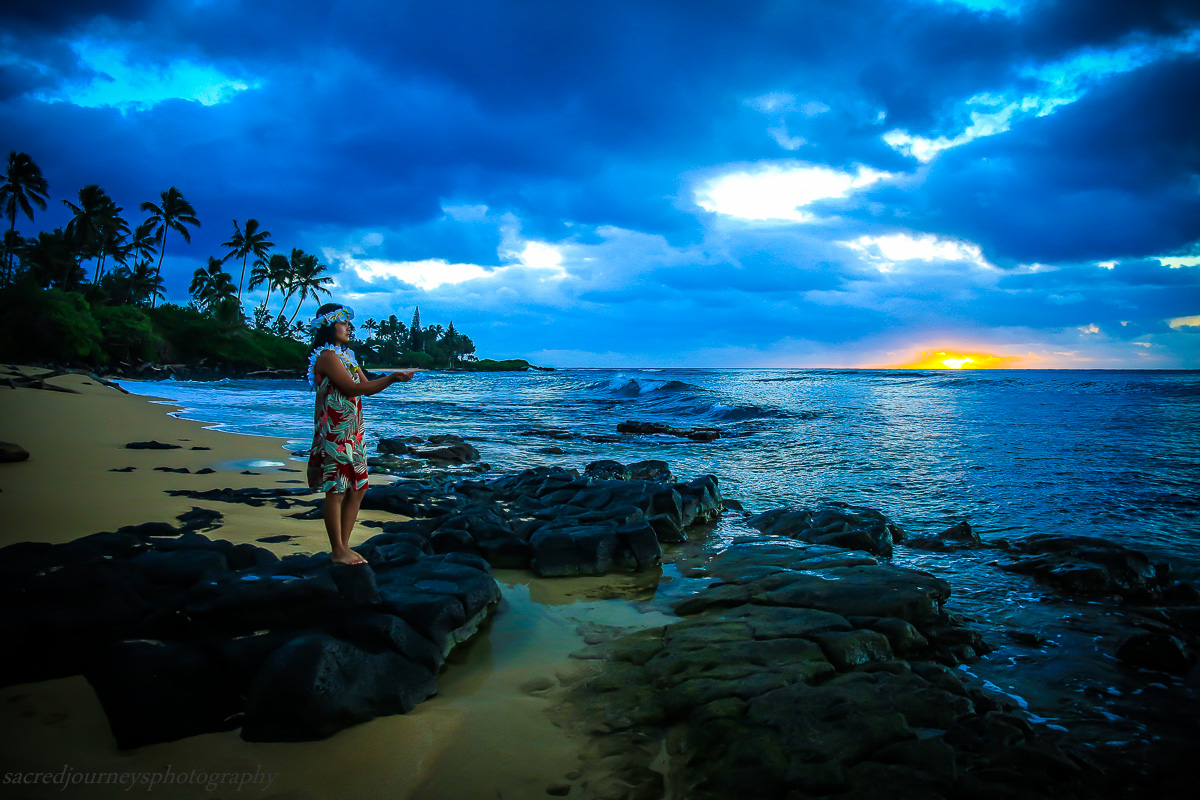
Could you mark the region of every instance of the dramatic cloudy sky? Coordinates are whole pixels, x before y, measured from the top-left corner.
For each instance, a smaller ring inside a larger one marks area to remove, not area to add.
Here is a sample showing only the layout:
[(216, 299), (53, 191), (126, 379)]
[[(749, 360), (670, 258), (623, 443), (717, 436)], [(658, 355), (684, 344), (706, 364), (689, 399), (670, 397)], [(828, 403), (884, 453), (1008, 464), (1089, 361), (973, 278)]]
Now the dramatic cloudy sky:
[(0, 14), (0, 148), (29, 152), (51, 183), (52, 207), (22, 232), (65, 223), (61, 200), (96, 182), (137, 220), (137, 205), (176, 185), (204, 223), (191, 242), (169, 241), (164, 269), (170, 300), (186, 303), (189, 277), (231, 235), (233, 219), (257, 218), (283, 252), (295, 246), (320, 255), (336, 278), (335, 295), (368, 316), (410, 316), (418, 303), (425, 322), (456, 322), (486, 354), (556, 365), (830, 366), (893, 365), (971, 355), (980, 366), (1193, 368), (1200, 365), (1200, 5), (1190, 0), (577, 0), (326, 2), (295, 0), (41, 0), (6, 4)]

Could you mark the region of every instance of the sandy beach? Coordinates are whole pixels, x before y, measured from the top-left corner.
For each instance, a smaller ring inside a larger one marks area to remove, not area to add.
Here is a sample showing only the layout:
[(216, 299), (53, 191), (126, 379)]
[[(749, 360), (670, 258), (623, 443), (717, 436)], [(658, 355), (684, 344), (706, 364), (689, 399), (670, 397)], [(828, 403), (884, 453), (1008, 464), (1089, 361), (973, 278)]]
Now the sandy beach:
[[(133, 789), (170, 797), (233, 797), (249, 793), (272, 798), (317, 798), (335, 795), (366, 798), (545, 797), (549, 786), (571, 787), (570, 796), (579, 796), (582, 744), (552, 723), (545, 711), (572, 674), (587, 668), (567, 655), (584, 645), (578, 626), (589, 620), (633, 629), (663, 623), (658, 614), (639, 614), (629, 604), (596, 599), (629, 577), (536, 580), (524, 572), (497, 573), (505, 599), (478, 637), (454, 651), (441, 676), (439, 694), (406, 715), (381, 718), (343, 731), (325, 741), (288, 744), (247, 743), (234, 730), (124, 751), (118, 749), (94, 692), (82, 676), (0, 688), (0, 779), (28, 773), (241, 774), (260, 777), (240, 789), (236, 784), (139, 784)], [(275, 507), (198, 501), (167, 495), (167, 490), (303, 486), (303, 463), (289, 459), (284, 440), (227, 433), (169, 415), (175, 408), (98, 384), (85, 375), (70, 374), (50, 381), (79, 393), (0, 388), (0, 440), (18, 443), (32, 454), (26, 462), (0, 464), (0, 546), (25, 541), (64, 542), (88, 534), (146, 522), (169, 522), (198, 505), (222, 512), (223, 526), (205, 535), (268, 547), (279, 555), (328, 549), (321, 522), (296, 520)], [(116, 796), (130, 786), (5, 786), (5, 797)], [(182, 445), (174, 450), (128, 450), (125, 443), (151, 440)], [(286, 542), (262, 545), (259, 539), (280, 534), (296, 537)], [(364, 512), (359, 519), (397, 519), (383, 512)], [(371, 536), (376, 529), (358, 528), (351, 544)], [(191, 474), (157, 471), (155, 467), (188, 468)], [(45, 371), (24, 367), (26, 375)]]

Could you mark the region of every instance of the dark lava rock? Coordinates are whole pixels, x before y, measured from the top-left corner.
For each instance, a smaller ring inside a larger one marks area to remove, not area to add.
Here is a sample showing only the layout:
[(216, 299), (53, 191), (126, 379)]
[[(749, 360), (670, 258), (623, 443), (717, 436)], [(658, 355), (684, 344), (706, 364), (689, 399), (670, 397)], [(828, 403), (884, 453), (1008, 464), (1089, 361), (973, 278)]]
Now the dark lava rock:
[(1132, 636), (1118, 648), (1116, 654), (1119, 659), (1130, 666), (1178, 675), (1186, 675), (1197, 662), (1197, 653), (1179, 637), (1166, 632), (1149, 632)]
[[(968, 639), (974, 633), (940, 610), (950, 587), (929, 574), (878, 564), (819, 566), (861, 555), (825, 546), (764, 540), (734, 544), (705, 567), (722, 581), (683, 604), (695, 617), (609, 640), (576, 655), (597, 661), (597, 671), (574, 686), (556, 713), (564, 724), (577, 723), (599, 738), (595, 752), (625, 785), (612, 796), (662, 796), (656, 777), (669, 776), (673, 796), (704, 800), (733, 797), (778, 798), (885, 798), (1030, 797), (1070, 797), (1093, 796), (1105, 777), (1083, 754), (1067, 750), (1054, 732), (996, 708), (995, 701), (941, 661), (949, 629)], [(744, 572), (760, 577), (727, 584)]]
[(682, 615), (691, 615), (715, 609), (755, 605), (811, 608), (857, 617), (894, 618), (907, 621), (919, 627), (938, 618), (950, 593), (949, 583), (925, 572), (878, 563), (857, 553), (838, 548), (759, 540), (737, 542), (715, 557), (705, 568), (720, 581), (679, 603), (675, 610)]
[(320, 738), (374, 716), (405, 712), (436, 691), (436, 677), (448, 652), (474, 634), (501, 596), (485, 560), (468, 554), (434, 555), (425, 535), (386, 531), (358, 546), (368, 565), (333, 565), (327, 554), (278, 558), (265, 548), (209, 539), (191, 528), (216, 522), (220, 513), (195, 508), (180, 516), (185, 528), (152, 522), (61, 544), (23, 543), (0, 549), (0, 637), (21, 644), (0, 661), (0, 684), (9, 685), (83, 673), (96, 689), (120, 747), (131, 747), (243, 726), (243, 737), (256, 740), (303, 740)]
[(399, 480), (385, 486), (371, 486), (364, 495), (361, 507), (365, 509), (390, 511), (399, 514), (412, 517), (442, 516), (465, 504), (465, 499), (457, 495), (453, 490), (435, 489), (421, 482), (405, 480)]
[(575, 434), (569, 431), (558, 429), (532, 429), (520, 431), (517, 435), (529, 437), (541, 437), (550, 438), (558, 440), (570, 440), (576, 438)]
[(223, 517), (220, 511), (215, 511), (211, 509), (199, 509), (193, 506), (191, 511), (186, 511), (175, 518), (184, 524), (184, 530), (210, 530), (220, 527)]
[(247, 697), (242, 736), (249, 741), (304, 741), (325, 738), (347, 727), (384, 715), (405, 713), (436, 692), (436, 672), (414, 663), (399, 653), (389, 650), (373, 652), (326, 634), (314, 633), (298, 637), (276, 650), (261, 667)]
[(652, 435), (669, 435), (701, 442), (710, 442), (720, 438), (721, 432), (719, 428), (695, 428), (687, 430), (661, 423), (632, 421), (619, 422), (617, 429), (618, 433)]
[(965, 520), (934, 536), (910, 537), (904, 540), (905, 545), (912, 548), (937, 551), (946, 551), (962, 549), (978, 549), (986, 546), (978, 535)]
[(860, 550), (886, 557), (891, 556), (894, 543), (906, 539), (903, 529), (877, 510), (831, 501), (814, 510), (784, 507), (768, 510), (748, 520), (748, 524), (766, 534), (854, 550)]
[(629, 480), (633, 477), (629, 467), (613, 460), (601, 460), (588, 464), (585, 468), (584, 474), (588, 477), (600, 480)]
[(14, 443), (6, 442), (0, 442), (0, 463), (12, 463), (26, 461), (29, 457), (29, 453), (22, 447)]
[(104, 709), (118, 747), (124, 749), (183, 738), (209, 732), (231, 730), (241, 725), (241, 703), (233, 682), (218, 657), (199, 644), (187, 642), (169, 642), (138, 639), (114, 642), (104, 647), (88, 668), (87, 677)]
[(199, 500), (211, 500), (230, 503), (239, 503), (259, 508), (269, 502), (282, 509), (290, 508), (294, 505), (303, 505), (310, 506), (317, 502), (295, 499), (312, 493), (306, 488), (277, 488), (267, 489), (250, 487), (241, 489), (225, 488), (201, 491), (185, 490), (167, 490), (167, 494), (174, 496), (181, 496)]
[(460, 437), (449, 435), (436, 435), (425, 439), (418, 437), (407, 437), (381, 438), (378, 443), (378, 450), (381, 454), (393, 456), (413, 456), (439, 465), (467, 463), (480, 460), (479, 451)]
[(124, 449), (133, 449), (138, 450), (142, 449), (157, 450), (181, 449), (181, 445), (160, 442), (152, 440), (141, 442), (131, 442), (124, 445)]
[(540, 467), (486, 481), (469, 479), (447, 487), (409, 480), (369, 489), (363, 499), (363, 508), (385, 510), (424, 520), (421, 528), (436, 553), (467, 553), (481, 556), (497, 568), (531, 568), (541, 576), (597, 575), (616, 570), (643, 570), (660, 563), (661, 543), (684, 542), (689, 526), (714, 521), (722, 511), (719, 484), (714, 476), (704, 476), (686, 483), (676, 483), (665, 461), (649, 460), (625, 466), (616, 462), (595, 462), (582, 477), (577, 471), (556, 467)]
[(999, 564), (1004, 570), (1032, 576), (1065, 594), (1083, 596), (1116, 596), (1139, 602), (1159, 599), (1173, 583), (1169, 564), (1152, 562), (1144, 553), (1093, 537), (1051, 534), (1037, 534), (1009, 545), (1014, 552), (1010, 559)]
[(634, 462), (628, 465), (631, 480), (637, 480), (657, 482), (674, 482), (675, 478), (669, 468), (667, 462), (660, 460), (643, 460), (645, 461)]
[(432, 449), (418, 450), (414, 452), (417, 457), (440, 464), (461, 464), (480, 460), (480, 452), (467, 442), (460, 442)]

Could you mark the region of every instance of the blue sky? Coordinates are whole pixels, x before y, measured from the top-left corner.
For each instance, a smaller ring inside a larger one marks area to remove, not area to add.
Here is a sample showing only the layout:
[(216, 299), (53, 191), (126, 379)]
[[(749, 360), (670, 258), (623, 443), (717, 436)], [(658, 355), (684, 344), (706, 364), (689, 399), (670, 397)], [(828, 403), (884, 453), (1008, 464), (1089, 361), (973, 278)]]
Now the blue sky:
[(189, 246), (175, 237), (163, 264), (170, 300), (184, 303), (191, 274), (231, 235), (234, 219), (257, 218), (283, 252), (295, 246), (320, 255), (336, 279), (335, 298), (355, 306), (362, 318), (391, 314), (457, 325), (487, 354), (561, 366), (877, 366), (919, 363), (943, 353), (983, 364), (1075, 368), (1197, 368), (1200, 353), (1200, 5), (1182, 0), (749, 0), (316, 3), (303, 0), (71, 0), (7, 5), (0, 13), (0, 148), (28, 152), (50, 181), (52, 206), (23, 232), (66, 223), (61, 202), (91, 182), (103, 186), (136, 222), (138, 204), (175, 185), (192, 202), (203, 225)]

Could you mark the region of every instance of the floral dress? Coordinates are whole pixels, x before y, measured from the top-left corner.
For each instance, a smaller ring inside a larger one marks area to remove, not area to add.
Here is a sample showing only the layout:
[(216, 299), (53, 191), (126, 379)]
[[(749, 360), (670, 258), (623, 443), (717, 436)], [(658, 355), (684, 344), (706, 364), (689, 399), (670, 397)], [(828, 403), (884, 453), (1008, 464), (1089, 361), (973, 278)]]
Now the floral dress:
[[(314, 491), (343, 493), (352, 489), (356, 491), (366, 489), (368, 485), (368, 473), (363, 442), (365, 432), (362, 412), (361, 397), (346, 397), (327, 376), (314, 371), (310, 373), (316, 389), (314, 436), (310, 452), (307, 474), (309, 488)], [(338, 348), (331, 349), (341, 357), (356, 384), (363, 380), (361, 369)], [(314, 352), (313, 365), (319, 352)]]

